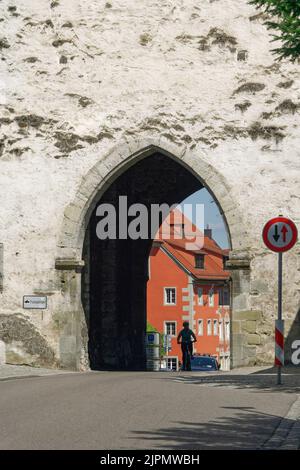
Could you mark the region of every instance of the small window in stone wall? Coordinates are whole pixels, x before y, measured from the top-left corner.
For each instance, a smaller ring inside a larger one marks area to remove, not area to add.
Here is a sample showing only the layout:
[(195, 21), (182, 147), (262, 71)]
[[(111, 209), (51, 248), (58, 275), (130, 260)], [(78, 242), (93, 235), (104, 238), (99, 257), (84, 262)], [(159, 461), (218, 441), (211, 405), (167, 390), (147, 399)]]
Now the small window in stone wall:
[(0, 243), (0, 292), (4, 291), (3, 290), (3, 245), (4, 244)]

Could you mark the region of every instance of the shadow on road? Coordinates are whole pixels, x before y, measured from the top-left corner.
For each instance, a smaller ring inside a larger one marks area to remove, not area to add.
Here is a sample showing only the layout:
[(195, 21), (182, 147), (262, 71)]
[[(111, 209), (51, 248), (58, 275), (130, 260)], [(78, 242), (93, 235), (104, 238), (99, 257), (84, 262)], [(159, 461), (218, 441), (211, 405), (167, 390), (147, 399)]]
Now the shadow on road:
[[(279, 449), (295, 421), (270, 414), (262, 413), (256, 411), (251, 407), (224, 407), (224, 415), (229, 408), (235, 415), (216, 419), (209, 422), (202, 423), (198, 423), (182, 421), (175, 421), (172, 427), (158, 429), (152, 432), (146, 431), (133, 431), (134, 436), (128, 439), (140, 439), (151, 442), (151, 448), (167, 449), (171, 450), (175, 449), (179, 450), (192, 449), (196, 450), (217, 449), (221, 450), (230, 449), (263, 449), (274, 448)], [(284, 432), (274, 439), (274, 435), (279, 424), (281, 428), (283, 423)]]
[(169, 380), (175, 380), (184, 383), (199, 385), (221, 387), (230, 387), (238, 389), (249, 389), (270, 392), (300, 393), (300, 367), (286, 366), (283, 371), (282, 376), (282, 385), (277, 385), (277, 368), (275, 367), (258, 371), (248, 374), (231, 372), (229, 373), (217, 373), (203, 374), (199, 373), (195, 374), (191, 373), (180, 373), (175, 376), (168, 376)]

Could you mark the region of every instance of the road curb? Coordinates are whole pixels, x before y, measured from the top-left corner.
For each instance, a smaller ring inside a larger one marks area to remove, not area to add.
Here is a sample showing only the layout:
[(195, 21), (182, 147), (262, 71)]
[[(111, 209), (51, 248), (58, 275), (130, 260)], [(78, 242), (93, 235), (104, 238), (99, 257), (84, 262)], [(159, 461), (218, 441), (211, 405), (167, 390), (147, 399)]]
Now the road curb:
[(294, 421), (284, 443), (282, 444), (281, 449), (292, 450), (296, 450), (300, 448), (300, 396), (299, 394), (296, 400), (291, 407), (287, 415), (289, 418), (287, 419), (293, 419)]
[(294, 450), (298, 450), (300, 447), (300, 395), (297, 395), (297, 398), (291, 406), (286, 416), (282, 419), (272, 435), (263, 445), (262, 448), (267, 449)]

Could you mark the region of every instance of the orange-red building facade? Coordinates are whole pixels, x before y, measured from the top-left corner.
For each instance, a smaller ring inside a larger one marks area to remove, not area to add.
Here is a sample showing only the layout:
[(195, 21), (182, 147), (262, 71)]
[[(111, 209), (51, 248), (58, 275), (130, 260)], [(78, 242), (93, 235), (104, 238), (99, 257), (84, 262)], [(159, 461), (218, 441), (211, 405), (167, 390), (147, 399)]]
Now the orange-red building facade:
[(183, 321), (188, 321), (197, 338), (197, 342), (194, 346), (194, 352), (201, 354), (209, 354), (215, 356), (220, 363), (223, 370), (228, 370), (230, 366), (230, 291), (229, 273), (224, 269), (224, 262), (227, 252), (219, 247), (211, 237), (211, 231), (207, 230), (208, 236), (204, 236), (204, 244), (200, 250), (190, 251), (185, 249), (185, 240), (166, 240), (158, 239), (154, 241), (149, 258), (149, 279), (147, 287), (147, 322), (161, 333), (171, 335), (171, 349), (164, 358), (168, 368), (177, 369), (181, 360), (181, 350), (177, 342), (177, 336), (182, 327)]

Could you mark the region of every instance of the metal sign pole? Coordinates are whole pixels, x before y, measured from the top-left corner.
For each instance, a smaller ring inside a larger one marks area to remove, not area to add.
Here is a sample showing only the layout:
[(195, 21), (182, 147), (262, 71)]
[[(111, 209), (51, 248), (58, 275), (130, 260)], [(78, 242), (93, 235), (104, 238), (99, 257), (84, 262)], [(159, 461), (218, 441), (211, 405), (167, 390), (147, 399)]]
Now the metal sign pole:
[[(278, 323), (282, 321), (282, 260), (283, 256), (282, 252), (279, 252), (278, 255)], [(281, 365), (278, 365), (277, 382), (278, 386), (282, 384), (281, 373)]]
[(280, 385), (282, 383), (281, 372), (284, 365), (284, 321), (282, 318), (282, 276), (283, 252), (290, 250), (297, 243), (298, 232), (296, 224), (290, 219), (280, 215), (269, 220), (268, 220), (263, 229), (262, 235), (265, 245), (271, 250), (278, 253), (278, 316), (275, 322), (275, 361), (274, 365), (278, 367), (277, 372), (277, 384)]
[(282, 259), (283, 255), (282, 252), (279, 252), (278, 255), (278, 320), (282, 320)]

